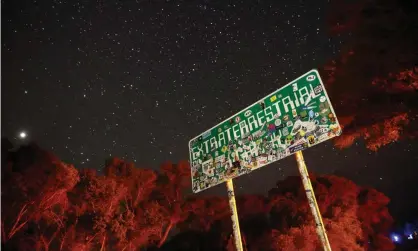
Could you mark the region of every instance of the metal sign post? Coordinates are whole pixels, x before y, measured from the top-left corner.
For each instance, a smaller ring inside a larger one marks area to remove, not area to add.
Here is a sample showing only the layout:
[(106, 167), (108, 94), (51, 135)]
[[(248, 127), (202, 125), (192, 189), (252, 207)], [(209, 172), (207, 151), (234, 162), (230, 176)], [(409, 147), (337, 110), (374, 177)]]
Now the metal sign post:
[(315, 197), (314, 192), (308, 173), (305, 162), (303, 156), (302, 151), (299, 151), (295, 154), (298, 166), (302, 181), (306, 194), (311, 211), (314, 217), (316, 228), (317, 233), (322, 244), (324, 251), (331, 251), (331, 247), (328, 239), (325, 227), (323, 223), (319, 208)]
[(235, 196), (234, 191), (233, 183), (232, 179), (228, 179), (226, 182), (227, 190), (228, 194), (229, 204), (231, 212), (232, 227), (233, 231), (235, 244), (236, 248), (237, 251), (243, 251), (243, 248), (241, 236), (239, 222), (237, 211)]

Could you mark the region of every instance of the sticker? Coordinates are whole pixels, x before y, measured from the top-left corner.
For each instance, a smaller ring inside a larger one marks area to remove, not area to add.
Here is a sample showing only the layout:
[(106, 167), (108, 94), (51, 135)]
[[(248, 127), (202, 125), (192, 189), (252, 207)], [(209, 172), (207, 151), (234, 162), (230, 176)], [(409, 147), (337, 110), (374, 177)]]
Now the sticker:
[(202, 169), (203, 173), (209, 176), (213, 176), (214, 174), (214, 169), (215, 165), (214, 167), (212, 160), (209, 160), (202, 163)]
[(331, 122), (334, 123), (336, 122), (336, 119), (332, 113), (329, 113), (328, 117)]
[(280, 126), (281, 124), (281, 120), (280, 119), (276, 119), (274, 123), (276, 127), (277, 126)]
[(224, 154), (228, 149), (228, 147), (227, 146), (223, 146), (221, 150)]
[(270, 98), (270, 102), (273, 102), (277, 100), (277, 96), (275, 95)]
[(320, 142), (328, 139), (328, 135), (327, 134), (323, 134), (316, 137), (318, 138), (317, 141), (318, 142)]
[(286, 156), (286, 152), (282, 150), (278, 150), (277, 153), (277, 158), (280, 159), (287, 157)]
[(235, 122), (238, 123), (240, 122), (240, 117), (238, 115), (235, 119)]
[(296, 117), (297, 116), (297, 112), (296, 109), (293, 109), (292, 112), (293, 117)]
[(286, 123), (287, 127), (292, 127), (293, 126), (293, 122), (291, 121), (287, 121), (287, 125)]
[(320, 98), (320, 102), (325, 102), (326, 101), (326, 97), (325, 96), (321, 96)]
[(251, 115), (252, 113), (252, 111), (251, 110), (247, 110), (244, 115), (246, 116), (244, 117), (247, 117)]
[(284, 128), (285, 128), (285, 124), (281, 124), (278, 126), (276, 126), (276, 130), (278, 130)]
[(288, 145), (292, 145), (294, 143), (294, 139), (292, 135), (288, 134), (290, 135), (287, 135), (286, 140), (286, 144)]
[(249, 130), (248, 132), (246, 132), (241, 135), (241, 139), (243, 139), (247, 138), (250, 134)]
[(264, 165), (268, 163), (267, 158), (268, 157), (263, 157), (265, 156), (261, 157), (258, 157), (257, 159), (258, 165)]
[(314, 88), (314, 93), (317, 95), (323, 91), (321, 90), (323, 90), (321, 85), (319, 85)]
[(310, 110), (308, 114), (309, 114), (309, 118), (313, 118), (315, 114), (313, 110)]
[(328, 128), (322, 128), (318, 129), (315, 133), (316, 136), (319, 136), (327, 133), (329, 130)]
[(271, 162), (273, 162), (277, 160), (277, 157), (275, 155), (271, 155), (271, 153), (268, 157), (268, 161)]
[(310, 135), (307, 139), (308, 139), (309, 144), (312, 145), (316, 143), (316, 140), (314, 135)]
[(306, 77), (306, 80), (310, 82), (316, 79), (315, 75), (310, 75)]
[(289, 131), (287, 127), (285, 127), (284, 129), (283, 127), (282, 134), (284, 136), (285, 136), (289, 135)]
[(301, 143), (303, 144), (296, 145), (289, 148), (290, 153), (295, 153), (295, 152), (303, 150), (307, 148), (308, 146), (308, 144), (306, 143)]
[(202, 138), (205, 139), (211, 136), (211, 131), (210, 130), (202, 134)]
[(334, 124), (332, 125), (330, 125), (329, 128), (332, 132), (336, 134), (340, 131), (340, 127), (338, 125)]

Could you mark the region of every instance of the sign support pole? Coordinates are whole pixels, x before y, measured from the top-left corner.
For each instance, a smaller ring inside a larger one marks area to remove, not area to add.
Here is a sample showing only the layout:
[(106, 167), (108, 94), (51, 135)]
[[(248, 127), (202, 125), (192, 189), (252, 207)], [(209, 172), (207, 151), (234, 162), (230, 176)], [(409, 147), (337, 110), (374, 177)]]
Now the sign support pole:
[(233, 229), (235, 243), (236, 249), (238, 251), (243, 251), (243, 248), (241, 236), (237, 211), (235, 196), (234, 192), (234, 188), (232, 179), (228, 179), (226, 182), (227, 190), (228, 194), (229, 204), (231, 212), (232, 227)]
[(295, 154), (298, 166), (302, 181), (311, 210), (312, 214), (313, 214), (316, 226), (316, 230), (323, 247), (324, 251), (331, 251), (331, 247), (328, 239), (324, 224), (323, 223), (319, 208), (315, 197), (314, 192), (308, 173), (305, 162), (303, 156), (302, 151), (299, 151)]

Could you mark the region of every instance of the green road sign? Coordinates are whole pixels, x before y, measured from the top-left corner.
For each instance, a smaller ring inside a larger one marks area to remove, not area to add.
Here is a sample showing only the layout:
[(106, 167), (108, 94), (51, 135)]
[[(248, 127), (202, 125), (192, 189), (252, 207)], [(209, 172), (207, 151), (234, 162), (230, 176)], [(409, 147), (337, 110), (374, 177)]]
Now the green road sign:
[(193, 191), (196, 193), (264, 166), (339, 135), (342, 131), (321, 79), (317, 70), (312, 70), (217, 125), (191, 140), (189, 144)]

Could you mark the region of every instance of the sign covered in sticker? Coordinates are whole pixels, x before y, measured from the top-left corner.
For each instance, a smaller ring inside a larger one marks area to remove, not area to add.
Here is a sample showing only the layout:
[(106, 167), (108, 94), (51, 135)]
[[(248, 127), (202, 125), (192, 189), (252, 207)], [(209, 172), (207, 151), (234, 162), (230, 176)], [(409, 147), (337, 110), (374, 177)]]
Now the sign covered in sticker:
[(332, 138), (341, 134), (341, 128), (317, 70), (312, 70), (250, 106), (189, 141), (189, 148), (192, 177), (192, 189), (196, 193), (264, 166)]

